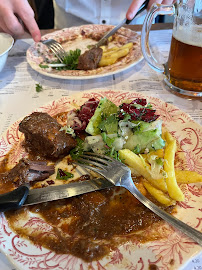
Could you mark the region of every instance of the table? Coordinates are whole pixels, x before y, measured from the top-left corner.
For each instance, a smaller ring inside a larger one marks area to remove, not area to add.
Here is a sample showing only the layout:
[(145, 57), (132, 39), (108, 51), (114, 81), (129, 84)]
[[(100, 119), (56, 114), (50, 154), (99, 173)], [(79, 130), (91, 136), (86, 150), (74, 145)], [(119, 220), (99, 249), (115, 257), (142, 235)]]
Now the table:
[[(34, 109), (48, 102), (71, 94), (80, 91), (97, 88), (118, 90), (134, 90), (143, 94), (150, 95), (161, 99), (178, 107), (183, 111), (189, 114), (196, 121), (202, 125), (202, 107), (200, 101), (192, 100), (188, 100), (174, 95), (165, 89), (163, 82), (163, 75), (156, 72), (151, 69), (144, 60), (134, 67), (124, 72), (106, 77), (102, 78), (80, 81), (69, 80), (68, 82), (62, 79), (56, 79), (43, 76), (32, 70), (26, 61), (26, 51), (33, 41), (28, 34), (25, 34), (22, 39), (17, 40), (12, 50), (10, 51), (6, 67), (0, 74), (0, 133), (4, 132), (8, 127), (12, 123), (18, 119), (30, 113)], [(172, 32), (172, 24), (154, 24), (150, 35), (152, 46), (154, 53), (165, 62), (167, 58), (169, 49)], [(182, 270), (201, 269), (202, 261), (202, 254), (191, 260), (192, 261)], [(0, 254), (0, 265), (1, 270), (9, 270), (14, 269), (8, 262), (4, 255)], [(37, 93), (35, 87), (38, 82), (43, 86), (43, 92)], [(126, 26), (133, 30), (140, 31), (142, 26)], [(42, 30), (42, 35), (55, 30)]]

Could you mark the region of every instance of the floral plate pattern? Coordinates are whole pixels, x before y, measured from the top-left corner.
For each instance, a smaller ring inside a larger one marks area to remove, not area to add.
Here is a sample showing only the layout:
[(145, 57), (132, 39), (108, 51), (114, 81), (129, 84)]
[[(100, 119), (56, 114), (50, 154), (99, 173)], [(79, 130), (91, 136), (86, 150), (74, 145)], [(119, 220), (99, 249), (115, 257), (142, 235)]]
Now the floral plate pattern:
[[(54, 69), (49, 68), (45, 69), (38, 66), (47, 58), (47, 57), (51, 55), (49, 51), (46, 46), (41, 43), (35, 43), (28, 49), (27, 54), (27, 60), (31, 67), (38, 72), (44, 75), (51, 77), (65, 79), (72, 79), (76, 80), (97, 78), (114, 74), (125, 70), (135, 65), (143, 59), (140, 46), (140, 36), (135, 32), (129, 29), (125, 28), (120, 28), (115, 35), (117, 39), (113, 42), (115, 46), (120, 46), (129, 42), (133, 42), (133, 46), (128, 55), (122, 58), (115, 63), (109, 66), (101, 67), (91, 70), (64, 70), (58, 71)], [(67, 28), (48, 34), (44, 35), (41, 40), (54, 39), (60, 43), (61, 43), (67, 52), (71, 49), (71, 50), (75, 50), (77, 48), (82, 50), (82, 52), (88, 50), (87, 45), (94, 45), (97, 41), (93, 40), (92, 37), (101, 36), (106, 32), (112, 29), (114, 26), (104, 25), (83, 25), (83, 26)]]
[[(201, 250), (199, 245), (189, 238), (167, 224), (157, 228), (165, 237), (163, 239), (141, 244), (130, 238), (128, 242), (120, 246), (108, 256), (99, 261), (94, 261), (90, 263), (86, 263), (80, 259), (68, 254), (57, 254), (42, 247), (34, 245), (28, 241), (20, 237), (11, 231), (3, 214), (0, 215), (0, 249), (14, 265), (17, 269), (24, 270), (83, 270), (87, 269), (96, 270), (126, 269), (131, 270), (146, 270), (150, 265), (155, 265), (161, 270), (170, 270), (178, 269)], [(202, 129), (200, 125), (196, 123), (186, 114), (175, 107), (156, 98), (145, 96), (139, 93), (132, 91), (125, 91), (99, 90), (86, 91), (51, 102), (36, 110), (49, 113), (52, 116), (58, 113), (70, 110), (81, 105), (90, 98), (94, 98), (99, 99), (104, 96), (111, 100), (118, 105), (125, 99), (145, 98), (153, 105), (166, 127), (178, 141), (178, 149), (176, 155), (176, 167), (180, 169), (186, 169), (195, 171), (201, 174), (202, 168)], [(186, 223), (200, 231), (202, 230), (202, 225), (200, 197), (202, 194), (202, 189), (200, 184), (192, 184), (186, 185), (180, 185), (185, 195), (185, 202), (178, 203), (176, 216)], [(0, 138), (0, 159), (3, 159), (6, 154), (11, 148), (16, 149), (10, 157), (9, 163), (12, 167), (25, 154), (21, 146), (22, 136), (18, 129), (19, 120), (12, 125)], [(45, 232), (49, 231), (49, 225), (39, 217), (31, 216), (29, 222), (25, 225), (32, 230), (39, 228)]]

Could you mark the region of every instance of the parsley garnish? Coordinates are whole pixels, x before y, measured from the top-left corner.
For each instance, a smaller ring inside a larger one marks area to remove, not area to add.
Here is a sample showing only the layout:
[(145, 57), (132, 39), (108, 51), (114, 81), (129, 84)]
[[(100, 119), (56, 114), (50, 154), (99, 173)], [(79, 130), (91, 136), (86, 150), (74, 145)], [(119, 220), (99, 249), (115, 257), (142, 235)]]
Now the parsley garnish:
[[(76, 70), (78, 65), (78, 59), (81, 53), (81, 50), (80, 49), (76, 49), (75, 51), (71, 50), (68, 52), (67, 52), (65, 57), (64, 58), (63, 63), (67, 66), (61, 67), (51, 67), (54, 68), (58, 70)], [(56, 61), (51, 62), (51, 64), (60, 64), (60, 61), (58, 60)]]
[(49, 68), (49, 66), (47, 65), (39, 64), (39, 68), (40, 67), (44, 69)]
[(162, 158), (158, 157), (160, 158), (158, 158), (155, 160), (157, 164), (163, 166), (163, 162)]
[(75, 176), (73, 174), (63, 170), (59, 168), (58, 169), (56, 179), (61, 180), (66, 180), (70, 178), (73, 178)]
[(64, 64), (66, 64), (68, 69), (71, 70), (76, 70), (77, 68), (78, 63), (78, 59), (81, 53), (81, 50), (79, 49), (77, 49), (73, 51), (71, 50), (68, 52), (63, 61)]
[(36, 85), (36, 92), (41, 92), (43, 89), (41, 84), (39, 83), (37, 84)]
[(136, 154), (140, 154), (141, 150), (140, 145), (138, 143), (134, 148), (133, 152)]
[(115, 140), (115, 138), (111, 138), (108, 136), (107, 135), (104, 131), (102, 134), (101, 132), (101, 135), (103, 139), (103, 141), (108, 145), (106, 146), (112, 147), (112, 145)]
[(80, 155), (82, 155), (84, 151), (83, 146), (83, 140), (82, 140), (78, 137), (76, 137), (77, 145), (75, 148), (70, 151), (70, 154), (73, 160), (74, 160), (78, 159)]

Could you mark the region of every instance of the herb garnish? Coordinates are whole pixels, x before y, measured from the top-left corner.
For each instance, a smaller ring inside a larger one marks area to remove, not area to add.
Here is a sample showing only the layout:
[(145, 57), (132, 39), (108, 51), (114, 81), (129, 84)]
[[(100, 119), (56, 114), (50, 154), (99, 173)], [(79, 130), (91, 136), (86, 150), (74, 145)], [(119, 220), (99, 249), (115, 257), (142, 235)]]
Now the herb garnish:
[(58, 169), (56, 179), (61, 180), (66, 180), (70, 178), (73, 178), (75, 176), (73, 174), (63, 170), (59, 168)]
[(41, 92), (43, 89), (41, 84), (39, 83), (37, 84), (36, 85), (36, 92)]
[(60, 128), (60, 131), (66, 131), (64, 132), (70, 135), (74, 138), (76, 137), (76, 135), (73, 129), (68, 125), (69, 126), (62, 126), (64, 127)]
[[(63, 67), (51, 67), (58, 70), (76, 70), (78, 65), (78, 59), (81, 53), (81, 50), (79, 49), (75, 49), (77, 50), (69, 50), (71, 51), (67, 52), (65, 58), (64, 56), (63, 64), (67, 65)], [(56, 61), (52, 61), (51, 64), (60, 64), (62, 63), (58, 60)]]
[(47, 65), (39, 64), (39, 68), (40, 67), (44, 69), (49, 68), (49, 66)]
[(84, 151), (83, 146), (83, 142), (84, 144), (83, 140), (82, 140), (78, 137), (76, 137), (77, 145), (75, 148), (70, 151), (70, 154), (73, 160), (74, 160), (78, 159), (80, 155), (82, 155)]

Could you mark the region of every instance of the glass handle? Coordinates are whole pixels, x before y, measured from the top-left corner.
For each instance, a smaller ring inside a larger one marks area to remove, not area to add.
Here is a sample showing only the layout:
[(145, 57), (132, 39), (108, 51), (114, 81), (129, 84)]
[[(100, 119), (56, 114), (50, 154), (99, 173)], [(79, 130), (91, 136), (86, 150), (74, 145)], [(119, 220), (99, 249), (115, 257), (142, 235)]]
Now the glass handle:
[(153, 4), (147, 14), (143, 24), (141, 36), (141, 46), (143, 55), (145, 59), (152, 68), (157, 71), (163, 73), (165, 73), (166, 68), (166, 64), (161, 64), (157, 62), (157, 61), (152, 55), (149, 43), (149, 35), (152, 24), (152, 23), (157, 16), (160, 15), (172, 15), (175, 13), (175, 9), (174, 5), (167, 5)]

